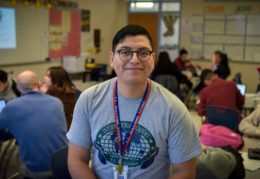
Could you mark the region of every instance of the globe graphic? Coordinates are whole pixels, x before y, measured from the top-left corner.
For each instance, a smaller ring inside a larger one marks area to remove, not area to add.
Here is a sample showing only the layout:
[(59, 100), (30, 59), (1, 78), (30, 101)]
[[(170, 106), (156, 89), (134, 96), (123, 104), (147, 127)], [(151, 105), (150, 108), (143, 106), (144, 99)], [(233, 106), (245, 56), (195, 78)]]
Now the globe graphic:
[[(150, 158), (150, 156), (156, 152), (157, 148), (155, 144), (155, 141), (153, 137), (150, 132), (143, 127), (139, 125), (136, 128), (135, 132), (127, 149), (123, 158), (123, 164), (130, 167), (134, 167), (139, 165)], [(95, 146), (99, 151), (102, 155), (105, 159), (116, 165), (121, 157), (121, 153), (118, 144), (116, 132), (115, 123), (112, 123), (101, 129), (97, 135), (97, 139), (95, 142)], [(125, 140), (126, 135), (129, 131), (130, 125), (131, 127), (131, 122), (123, 121), (121, 124), (122, 135), (122, 139)]]

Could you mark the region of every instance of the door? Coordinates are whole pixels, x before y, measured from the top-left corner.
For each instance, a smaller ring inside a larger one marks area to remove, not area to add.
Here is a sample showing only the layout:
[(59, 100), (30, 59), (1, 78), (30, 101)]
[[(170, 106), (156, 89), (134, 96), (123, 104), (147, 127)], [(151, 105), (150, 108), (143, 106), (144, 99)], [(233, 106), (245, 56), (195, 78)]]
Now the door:
[(128, 15), (128, 24), (136, 24), (144, 26), (147, 29), (150, 34), (152, 38), (153, 42), (154, 51), (157, 52), (158, 42), (158, 13), (131, 13), (129, 14)]

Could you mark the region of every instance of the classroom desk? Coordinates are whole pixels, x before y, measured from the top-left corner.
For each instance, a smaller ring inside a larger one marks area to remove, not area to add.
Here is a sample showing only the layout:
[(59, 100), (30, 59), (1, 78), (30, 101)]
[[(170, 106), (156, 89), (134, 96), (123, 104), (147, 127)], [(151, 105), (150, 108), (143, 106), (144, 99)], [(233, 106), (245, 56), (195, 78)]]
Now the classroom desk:
[(83, 83), (84, 83), (89, 80), (92, 81), (99, 81), (99, 79), (101, 75), (106, 73), (106, 65), (102, 64), (97, 64), (93, 66), (86, 67), (84, 71), (78, 71), (72, 72), (68, 72), (72, 80), (73, 79), (77, 79), (79, 77), (81, 78)]
[(243, 156), (244, 161), (243, 161), (246, 173), (246, 175), (245, 179), (258, 179), (260, 175), (260, 160), (256, 160), (250, 159), (248, 157), (248, 152), (247, 154), (248, 148), (260, 148), (260, 140), (258, 139), (253, 138), (245, 136), (243, 136), (244, 144), (243, 148), (239, 151), (241, 151), (242, 158)]

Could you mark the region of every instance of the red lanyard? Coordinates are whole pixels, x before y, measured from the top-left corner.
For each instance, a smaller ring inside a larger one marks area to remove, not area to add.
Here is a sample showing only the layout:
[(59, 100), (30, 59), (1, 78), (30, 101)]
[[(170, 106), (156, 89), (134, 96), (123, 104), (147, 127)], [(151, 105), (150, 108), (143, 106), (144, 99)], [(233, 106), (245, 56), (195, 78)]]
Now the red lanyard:
[(150, 81), (148, 81), (144, 94), (140, 103), (137, 111), (133, 121), (132, 122), (131, 126), (125, 136), (124, 140), (123, 141), (122, 135), (122, 131), (120, 118), (120, 114), (118, 102), (118, 92), (117, 79), (114, 84), (113, 95), (114, 114), (115, 123), (116, 127), (117, 140), (119, 149), (120, 149), (121, 155), (123, 157), (131, 141), (131, 140), (141, 116), (149, 97), (151, 86)]

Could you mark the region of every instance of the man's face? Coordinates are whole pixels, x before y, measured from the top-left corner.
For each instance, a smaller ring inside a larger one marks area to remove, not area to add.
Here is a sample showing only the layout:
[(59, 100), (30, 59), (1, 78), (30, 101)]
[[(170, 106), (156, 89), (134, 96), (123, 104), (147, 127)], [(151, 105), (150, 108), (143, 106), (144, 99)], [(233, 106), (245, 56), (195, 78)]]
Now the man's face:
[(7, 85), (7, 81), (6, 83), (2, 82), (0, 82), (0, 93), (3, 93), (6, 89)]
[(188, 54), (182, 54), (181, 56), (181, 60), (184, 62), (186, 62), (189, 58)]
[(220, 55), (215, 53), (213, 53), (212, 56), (212, 63), (216, 65), (218, 65), (220, 62)]
[(125, 83), (132, 84), (146, 83), (147, 79), (150, 75), (154, 67), (155, 54), (153, 53), (147, 57), (145, 61), (142, 59), (141, 55), (137, 56), (137, 53), (133, 53), (132, 59), (128, 60), (122, 60), (119, 55), (118, 50), (137, 51), (152, 51), (152, 48), (146, 36), (140, 35), (136, 35), (138, 36), (128, 36), (124, 38), (122, 42), (117, 45), (114, 53), (110, 52), (110, 64), (114, 69), (117, 75), (119, 81), (121, 81)]

